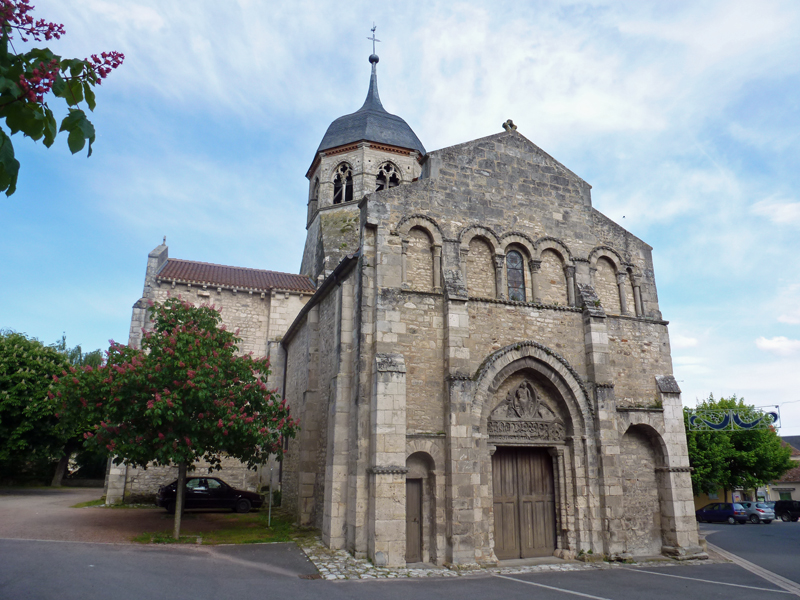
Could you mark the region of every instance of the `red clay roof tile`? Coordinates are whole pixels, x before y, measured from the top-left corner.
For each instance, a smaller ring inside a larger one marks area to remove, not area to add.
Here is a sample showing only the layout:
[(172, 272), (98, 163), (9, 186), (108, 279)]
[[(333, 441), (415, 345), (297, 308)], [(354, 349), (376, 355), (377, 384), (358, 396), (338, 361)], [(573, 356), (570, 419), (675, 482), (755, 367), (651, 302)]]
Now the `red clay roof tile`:
[(234, 288), (263, 292), (275, 289), (306, 292), (312, 293), (316, 290), (310, 279), (302, 275), (247, 268), (226, 266), (208, 263), (169, 258), (163, 267), (155, 277), (159, 280), (175, 281), (182, 283), (203, 284), (212, 286)]

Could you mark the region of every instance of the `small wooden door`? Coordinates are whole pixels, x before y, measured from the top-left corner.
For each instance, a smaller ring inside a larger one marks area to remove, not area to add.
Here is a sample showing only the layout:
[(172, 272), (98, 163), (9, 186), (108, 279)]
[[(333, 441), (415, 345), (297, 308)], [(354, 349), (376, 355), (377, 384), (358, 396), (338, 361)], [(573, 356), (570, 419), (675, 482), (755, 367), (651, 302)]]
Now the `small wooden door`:
[(494, 498), (495, 540), (495, 553), (500, 560), (552, 555), (555, 548), (555, 504), (552, 465), (552, 460), (546, 450), (525, 448), (501, 448), (497, 449), (492, 459)]
[(406, 479), (406, 518), (407, 522), (406, 531), (406, 561), (410, 563), (422, 562), (422, 479)]

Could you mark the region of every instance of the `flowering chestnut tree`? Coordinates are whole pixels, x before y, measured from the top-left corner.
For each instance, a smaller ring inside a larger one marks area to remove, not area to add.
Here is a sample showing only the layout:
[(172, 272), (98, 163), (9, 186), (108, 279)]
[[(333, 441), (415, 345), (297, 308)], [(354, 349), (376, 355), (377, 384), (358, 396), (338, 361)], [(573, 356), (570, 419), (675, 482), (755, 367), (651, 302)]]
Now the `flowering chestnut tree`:
[[(16, 50), (14, 43), (59, 39), (66, 33), (63, 25), (35, 19), (31, 14), (34, 8), (29, 0), (0, 0), (0, 25), (2, 32), (0, 43), (0, 119), (4, 119), (11, 136), (19, 132), (37, 141), (41, 138), (48, 149), (54, 142), (58, 132), (68, 132), (67, 144), (73, 154), (82, 150), (88, 141), (88, 155), (91, 156), (95, 133), (93, 126), (80, 106), (83, 101), (92, 112), (96, 106), (93, 86), (101, 84), (110, 72), (122, 64), (125, 55), (115, 51), (106, 52), (83, 59), (66, 59), (55, 54), (47, 48), (34, 48), (24, 52)], [(4, 129), (0, 128), (0, 188), (8, 197), (15, 192), (20, 164), (15, 156), (11, 139)], [(58, 126), (53, 112), (45, 99), (51, 93), (66, 102), (68, 113)]]
[(111, 342), (106, 363), (98, 367), (73, 368), (56, 377), (51, 399), (58, 405), (65, 427), (89, 421), (92, 430), (84, 434), (86, 447), (106, 450), (114, 454), (114, 461), (147, 468), (149, 464), (179, 466), (178, 494), (174, 534), (178, 539), (187, 467), (202, 459), (219, 469), (223, 455), (235, 457), (251, 468), (264, 463), (270, 454), (282, 455), (283, 439), (295, 435), (299, 423), (291, 417), (287, 403), (268, 389), (263, 380), (269, 373), (268, 359), (237, 354), (237, 345), (241, 340), (222, 326), (219, 312), (212, 306), (195, 306), (176, 297), (151, 306), (154, 328), (144, 332), (141, 350)]

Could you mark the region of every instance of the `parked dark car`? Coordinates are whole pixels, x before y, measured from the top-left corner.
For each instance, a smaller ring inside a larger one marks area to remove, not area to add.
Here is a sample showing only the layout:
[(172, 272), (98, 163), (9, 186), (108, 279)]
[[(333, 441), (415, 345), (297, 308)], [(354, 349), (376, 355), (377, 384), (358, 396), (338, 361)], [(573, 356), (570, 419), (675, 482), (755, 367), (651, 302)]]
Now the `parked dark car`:
[(792, 500), (780, 500), (775, 502), (775, 506), (774, 509), (776, 517), (785, 522), (792, 521), (796, 522), (800, 517), (800, 501)]
[(741, 523), (745, 523), (748, 519), (747, 513), (744, 507), (739, 503), (712, 503), (696, 511), (696, 518), (698, 522), (727, 522), (730, 524)]
[[(192, 477), (186, 479), (185, 504), (185, 509), (196, 509), (227, 508), (239, 513), (247, 513), (252, 508), (259, 508), (263, 505), (264, 497), (256, 493), (237, 489), (232, 487), (220, 479), (211, 477)], [(167, 485), (160, 487), (156, 499), (157, 506), (163, 507), (170, 513), (174, 513), (176, 505), (177, 480)]]
[(759, 502), (745, 501), (740, 503), (744, 508), (751, 523), (756, 524), (760, 523), (769, 524), (776, 518), (773, 509), (765, 502)]

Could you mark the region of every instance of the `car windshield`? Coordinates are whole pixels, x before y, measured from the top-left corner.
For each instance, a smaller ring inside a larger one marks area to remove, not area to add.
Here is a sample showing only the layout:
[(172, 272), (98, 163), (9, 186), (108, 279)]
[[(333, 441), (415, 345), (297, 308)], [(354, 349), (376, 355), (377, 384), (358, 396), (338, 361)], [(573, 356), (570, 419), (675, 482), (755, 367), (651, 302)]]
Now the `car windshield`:
[(756, 508), (770, 508), (770, 506), (766, 503), (758, 503), (754, 506), (756, 506)]
[(734, 503), (733, 506), (734, 510), (742, 510), (744, 507), (739, 503)]

